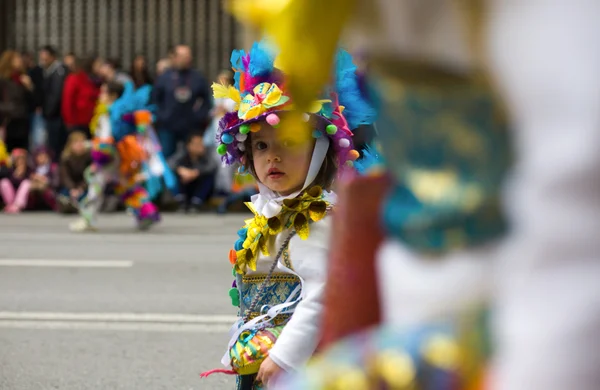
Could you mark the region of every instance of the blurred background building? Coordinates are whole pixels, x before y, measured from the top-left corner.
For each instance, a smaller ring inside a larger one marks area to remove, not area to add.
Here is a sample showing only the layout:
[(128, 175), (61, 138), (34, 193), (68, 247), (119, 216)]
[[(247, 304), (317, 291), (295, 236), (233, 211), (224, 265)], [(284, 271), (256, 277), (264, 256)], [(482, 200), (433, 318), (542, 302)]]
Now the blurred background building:
[(242, 30), (224, 9), (221, 0), (0, 0), (0, 51), (10, 48), (34, 53), (43, 45), (50, 44), (60, 49), (62, 55), (73, 51), (79, 55), (95, 54), (105, 58), (121, 58), (123, 67), (127, 70), (136, 54), (144, 54), (149, 62), (153, 63), (166, 56), (169, 46), (182, 43), (191, 46), (194, 54), (195, 66), (211, 79), (222, 68), (228, 68), (231, 50), (243, 44)]

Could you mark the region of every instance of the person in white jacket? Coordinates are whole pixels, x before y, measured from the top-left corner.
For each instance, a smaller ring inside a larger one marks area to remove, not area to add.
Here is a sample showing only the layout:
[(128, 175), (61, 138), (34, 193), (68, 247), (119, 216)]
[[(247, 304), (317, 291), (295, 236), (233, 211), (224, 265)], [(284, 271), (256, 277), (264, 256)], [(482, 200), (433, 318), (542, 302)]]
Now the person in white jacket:
[[(218, 152), (227, 166), (237, 162), (258, 181), (259, 191), (248, 205), (254, 215), (238, 233), (239, 238), (228, 256), (234, 269), (235, 281), (230, 293), (234, 306), (239, 306), (239, 319), (232, 328), (230, 342), (221, 363), (232, 368), (228, 373), (238, 375), (238, 389), (260, 389), (281, 372), (292, 372), (303, 366), (313, 354), (318, 344), (330, 230), (330, 210), (334, 207), (336, 196), (331, 190), (339, 165), (350, 166), (359, 154), (353, 148), (350, 126), (368, 121), (372, 112), (349, 114), (357, 101), (348, 101), (342, 106), (347, 87), (328, 94), (324, 100), (315, 101), (314, 111), (295, 117), (286, 90), (282, 71), (273, 67), (274, 51), (264, 43), (255, 43), (250, 53), (234, 52), (231, 65), (237, 70), (235, 86), (213, 85), (216, 98), (225, 98), (235, 103), (232, 111), (225, 114), (217, 130)], [(340, 51), (338, 80), (357, 89), (355, 68), (348, 53)], [(289, 118), (299, 118), (298, 129), (290, 130)]]

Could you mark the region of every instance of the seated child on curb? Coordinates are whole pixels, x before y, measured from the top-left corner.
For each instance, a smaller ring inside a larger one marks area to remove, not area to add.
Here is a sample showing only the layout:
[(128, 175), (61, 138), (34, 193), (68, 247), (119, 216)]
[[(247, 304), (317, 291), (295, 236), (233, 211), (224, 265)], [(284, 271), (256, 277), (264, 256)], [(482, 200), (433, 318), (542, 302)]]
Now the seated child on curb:
[(56, 210), (56, 192), (59, 182), (59, 177), (58, 168), (56, 164), (52, 162), (52, 157), (49, 150), (45, 147), (41, 146), (36, 149), (33, 154), (33, 159), (34, 167), (30, 177), (31, 185), (30, 196), (34, 208), (45, 207)]
[(217, 163), (210, 153), (206, 150), (203, 140), (203, 136), (199, 133), (192, 133), (188, 139), (185, 154), (176, 161), (176, 172), (179, 184), (179, 192), (175, 198), (180, 204), (181, 209), (187, 211), (191, 209), (197, 209), (202, 205), (207, 202), (212, 193), (215, 181), (215, 176), (217, 168)]
[(59, 200), (59, 211), (64, 212), (69, 210), (76, 211), (76, 209), (71, 209), (86, 195), (87, 185), (84, 175), (86, 169), (92, 162), (90, 152), (86, 145), (86, 136), (83, 132), (73, 131), (69, 136), (60, 160), (60, 184), (61, 186)]
[(5, 205), (4, 212), (11, 214), (16, 214), (26, 208), (28, 201), (31, 184), (29, 177), (31, 173), (27, 160), (29, 155), (25, 149), (15, 148), (11, 154), (11, 167), (7, 169), (6, 177), (0, 179), (0, 193)]

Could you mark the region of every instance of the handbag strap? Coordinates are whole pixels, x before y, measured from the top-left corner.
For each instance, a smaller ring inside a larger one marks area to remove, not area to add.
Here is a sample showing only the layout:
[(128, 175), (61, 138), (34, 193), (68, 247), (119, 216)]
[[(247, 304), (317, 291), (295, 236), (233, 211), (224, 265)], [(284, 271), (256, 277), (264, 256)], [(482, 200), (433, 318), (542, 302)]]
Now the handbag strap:
[(296, 232), (294, 229), (288, 236), (282, 244), (272, 263), (268, 273), (264, 280), (259, 287), (257, 292), (249, 307), (244, 314), (244, 322), (248, 321), (250, 313), (251, 313), (255, 310), (258, 303), (264, 296), (266, 289), (266, 287), (270, 281), (272, 275), (281, 257), (284, 252), (288, 247), (291, 240), (296, 234)]

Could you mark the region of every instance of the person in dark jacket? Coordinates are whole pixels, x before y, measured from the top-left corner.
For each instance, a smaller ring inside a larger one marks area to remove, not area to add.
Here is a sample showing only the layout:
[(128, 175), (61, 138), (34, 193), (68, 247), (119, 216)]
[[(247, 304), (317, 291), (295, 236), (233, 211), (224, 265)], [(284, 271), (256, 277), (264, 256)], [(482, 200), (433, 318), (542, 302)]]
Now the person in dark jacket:
[(80, 201), (85, 196), (87, 189), (87, 183), (84, 176), (85, 171), (92, 162), (91, 153), (86, 147), (86, 136), (83, 132), (75, 131), (70, 133), (64, 150), (60, 160), (59, 173), (61, 190), (58, 198), (59, 202), (58, 208), (60, 212), (75, 212), (76, 210), (72, 206)]
[(0, 58), (0, 137), (4, 139), (6, 147), (9, 152), (16, 148), (28, 149), (29, 145), (29, 138), (31, 118), (31, 114), (33, 110), (33, 97), (34, 85), (29, 76), (25, 73), (23, 61), (20, 53), (13, 51), (5, 51)]
[(92, 69), (95, 59), (83, 59), (78, 61), (78, 71), (68, 75), (65, 82), (62, 97), (61, 109), (63, 120), (67, 128), (67, 135), (74, 131), (81, 131), (89, 137), (90, 133), (89, 126), (96, 106), (100, 91), (100, 86), (94, 81)]
[(202, 133), (192, 133), (189, 137), (186, 147), (186, 151), (176, 162), (176, 173), (178, 178), (179, 192), (174, 198), (180, 203), (180, 208), (186, 212), (192, 209), (198, 209), (208, 200), (212, 193), (214, 186), (217, 163), (210, 153), (207, 152), (204, 145)]
[(42, 111), (45, 122), (48, 137), (47, 142), (54, 155), (57, 159), (62, 152), (66, 138), (66, 133), (61, 115), (61, 105), (64, 85), (68, 72), (66, 67), (58, 61), (56, 50), (51, 46), (43, 46), (39, 53), (39, 58), (44, 70), (43, 75), (43, 100)]
[(204, 131), (209, 121), (212, 104), (212, 97), (208, 83), (201, 73), (191, 68), (192, 62), (191, 48), (184, 45), (180, 45), (175, 48), (172, 67), (158, 78), (153, 91), (153, 99), (158, 108), (156, 126), (165, 158), (171, 157), (177, 149), (178, 143), (184, 142), (192, 131), (197, 130)]

